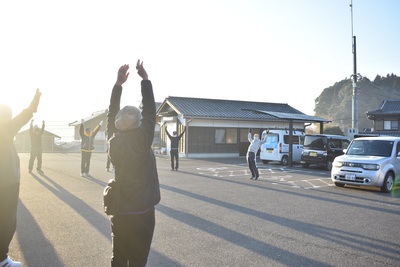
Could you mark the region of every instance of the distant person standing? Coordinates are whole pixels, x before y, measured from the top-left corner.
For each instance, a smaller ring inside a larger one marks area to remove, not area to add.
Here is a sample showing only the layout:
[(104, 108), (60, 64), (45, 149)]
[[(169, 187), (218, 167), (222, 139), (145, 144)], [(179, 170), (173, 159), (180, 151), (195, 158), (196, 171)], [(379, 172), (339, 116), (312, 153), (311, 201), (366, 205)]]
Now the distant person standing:
[(253, 179), (258, 180), (259, 178), (259, 173), (258, 168), (256, 162), (256, 156), (259, 149), (262, 144), (266, 142), (265, 138), (267, 133), (265, 131), (262, 136), (262, 140), (259, 139), (259, 134), (254, 134), (254, 139), (252, 136), (251, 129), (249, 129), (248, 138), (250, 144), (248, 148), (247, 155), (247, 160), (249, 168), (251, 172), (252, 176), (250, 179)]
[[(172, 137), (166, 128), (167, 137), (168, 136), (171, 142), (170, 156), (171, 158), (171, 171), (176, 170), (178, 170), (179, 166), (179, 142), (185, 131), (185, 130), (178, 136), (176, 131), (174, 131)], [(174, 161), (175, 159), (175, 163), (174, 165)]]
[(42, 121), (42, 126), (40, 130), (38, 126), (37, 125), (33, 126), (33, 120), (34, 122), (33, 118), (31, 121), (29, 133), (30, 133), (31, 148), (29, 164), (28, 169), (30, 174), (32, 171), (35, 159), (37, 159), (37, 165), (36, 170), (40, 172), (43, 170), (41, 170), (42, 162), (42, 136), (44, 131), (45, 125), (45, 121)]
[[(108, 152), (108, 145), (107, 147), (107, 156), (106, 167), (106, 171), (108, 172), (110, 171), (110, 167), (111, 165), (113, 166), (112, 162), (111, 164), (111, 159)], [(109, 139), (113, 136), (113, 133), (111, 133), (107, 131), (106, 130), (107, 141), (108, 143)], [(112, 169), (112, 173), (114, 170), (114, 166)]]
[(89, 171), (90, 169), (90, 164), (92, 152), (95, 150), (94, 147), (94, 141), (95, 137), (99, 130), (102, 124), (101, 120), (100, 124), (95, 127), (93, 131), (89, 127), (85, 128), (83, 119), (82, 118), (80, 126), (81, 148), (81, 176), (84, 177), (90, 177)]
[(24, 125), (30, 120), (37, 109), (41, 95), (40, 91), (37, 89), (34, 97), (28, 108), (23, 110), (20, 114), (12, 118), (12, 113), (11, 108), (5, 105), (0, 105), (0, 266), (17, 267), (22, 266), (20, 262), (16, 262), (10, 259), (8, 255), (9, 249), (9, 245), (15, 232), (17, 224), (17, 211), (20, 183), (20, 160), (13, 143), (15, 136)]

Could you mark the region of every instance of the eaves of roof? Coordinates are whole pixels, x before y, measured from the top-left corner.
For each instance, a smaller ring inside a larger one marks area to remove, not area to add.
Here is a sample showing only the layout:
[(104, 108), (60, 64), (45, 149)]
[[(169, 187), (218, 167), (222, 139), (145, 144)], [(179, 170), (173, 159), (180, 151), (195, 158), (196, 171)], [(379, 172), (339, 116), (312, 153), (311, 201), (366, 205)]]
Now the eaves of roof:
[(254, 110), (259, 110), (275, 112), (305, 115), (305, 114), (292, 107), (287, 104), (244, 101), (213, 99), (195, 98), (179, 97), (167, 97), (156, 113), (159, 115), (182, 115), (188, 118), (217, 119), (240, 120), (281, 120), (275, 116), (270, 115), (270, 114), (254, 112)]
[(393, 99), (391, 100), (384, 100), (379, 107), (379, 108), (374, 110), (368, 111), (366, 113), (368, 117), (376, 117), (393, 116), (400, 115), (400, 100), (398, 99)]

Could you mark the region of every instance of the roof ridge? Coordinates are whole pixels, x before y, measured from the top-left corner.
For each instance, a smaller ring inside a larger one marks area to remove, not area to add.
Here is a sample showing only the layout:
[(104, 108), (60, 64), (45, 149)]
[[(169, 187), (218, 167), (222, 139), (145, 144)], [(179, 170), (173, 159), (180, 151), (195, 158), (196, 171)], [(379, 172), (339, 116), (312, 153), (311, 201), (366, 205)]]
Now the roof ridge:
[(174, 96), (168, 96), (167, 99), (172, 98), (188, 99), (199, 100), (216, 101), (221, 101), (238, 102), (256, 103), (263, 104), (270, 104), (281, 105), (285, 105), (289, 106), (289, 104), (288, 103), (284, 103), (266, 102), (255, 101), (245, 100), (241, 100), (223, 99), (205, 98), (188, 97)]

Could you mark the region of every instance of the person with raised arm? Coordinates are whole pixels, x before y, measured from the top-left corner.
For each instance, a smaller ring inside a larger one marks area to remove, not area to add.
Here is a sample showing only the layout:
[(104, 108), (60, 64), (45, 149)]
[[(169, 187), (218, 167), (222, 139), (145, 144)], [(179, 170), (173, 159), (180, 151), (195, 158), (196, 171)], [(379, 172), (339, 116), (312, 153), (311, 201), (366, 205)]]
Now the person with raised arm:
[(126, 106), (120, 110), (120, 102), (122, 90), (122, 86), (127, 80), (129, 76), (129, 65), (124, 65), (119, 68), (117, 79), (112, 91), (107, 122), (107, 132), (114, 133), (108, 144), (108, 152), (115, 169), (115, 181), (120, 184), (120, 201), (118, 213), (110, 216), (112, 236), (112, 251), (111, 266), (146, 266), (155, 227), (155, 206), (160, 200), (160, 192), (156, 161), (152, 148), (156, 121), (156, 108), (152, 86), (142, 62), (138, 60), (136, 65), (137, 73), (141, 77), (142, 111), (138, 108), (133, 106)]
[(24, 125), (27, 124), (37, 110), (41, 95), (41, 93), (38, 88), (28, 108), (24, 109), (21, 113), (12, 118), (12, 109), (6, 105), (0, 105), (0, 266), (15, 267), (19, 267), (23, 265), (19, 262), (13, 261), (8, 255), (10, 243), (16, 230), (17, 222), (17, 209), (19, 196), (20, 182), (20, 160), (13, 143), (15, 136)]

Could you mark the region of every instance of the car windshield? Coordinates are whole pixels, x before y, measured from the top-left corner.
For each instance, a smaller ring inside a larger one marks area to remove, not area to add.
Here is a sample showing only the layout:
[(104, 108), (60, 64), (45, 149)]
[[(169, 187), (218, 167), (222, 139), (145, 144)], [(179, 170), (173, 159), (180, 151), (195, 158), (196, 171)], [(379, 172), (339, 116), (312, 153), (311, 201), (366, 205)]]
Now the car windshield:
[(351, 144), (348, 149), (346, 154), (349, 155), (356, 155), (377, 156), (390, 157), (391, 155), (392, 150), (394, 142), (393, 141), (377, 140), (359, 140), (355, 139)]

